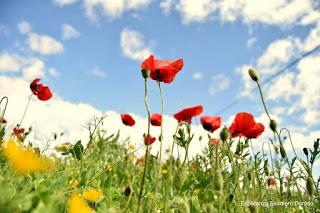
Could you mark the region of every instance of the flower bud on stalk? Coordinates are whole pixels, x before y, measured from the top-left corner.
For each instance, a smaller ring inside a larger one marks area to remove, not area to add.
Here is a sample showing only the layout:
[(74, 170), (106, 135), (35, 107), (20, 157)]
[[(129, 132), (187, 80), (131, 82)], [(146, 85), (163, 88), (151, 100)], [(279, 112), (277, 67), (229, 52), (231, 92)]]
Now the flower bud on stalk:
[(306, 185), (307, 193), (310, 195), (308, 196), (312, 196), (314, 193), (314, 185), (313, 180), (311, 176), (309, 176), (306, 181)]
[(277, 124), (275, 120), (271, 119), (270, 122), (270, 124), (269, 125), (272, 131), (275, 132), (277, 128)]
[(304, 155), (305, 154), (308, 158), (308, 149), (307, 148), (303, 148)]
[(217, 171), (216, 171), (213, 176), (213, 186), (215, 191), (217, 191), (221, 192), (223, 189), (223, 178), (221, 172)]
[(225, 127), (221, 130), (220, 135), (221, 142), (222, 141), (224, 142), (230, 139), (231, 138), (231, 134), (229, 128)]
[(248, 72), (250, 76), (253, 81), (259, 81), (260, 78), (259, 75), (258, 71), (252, 68), (251, 67), (248, 71)]
[(148, 77), (149, 79), (150, 73), (151, 71), (148, 69), (143, 69), (141, 70), (143, 78), (147, 79)]

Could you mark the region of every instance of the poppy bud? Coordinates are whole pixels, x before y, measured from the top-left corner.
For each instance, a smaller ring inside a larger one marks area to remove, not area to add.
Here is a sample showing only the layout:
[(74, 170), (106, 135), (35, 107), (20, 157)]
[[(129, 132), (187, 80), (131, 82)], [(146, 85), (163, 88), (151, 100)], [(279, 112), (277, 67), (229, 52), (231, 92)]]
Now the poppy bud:
[(314, 193), (314, 185), (313, 180), (311, 176), (309, 176), (306, 181), (306, 185), (307, 193), (310, 195), (308, 196), (312, 196)]
[(275, 132), (277, 128), (277, 124), (275, 120), (271, 119), (270, 122), (270, 124), (269, 125), (272, 131)]
[(259, 74), (258, 71), (252, 68), (251, 67), (248, 71), (248, 72), (250, 76), (253, 81), (258, 81), (260, 77), (259, 78)]
[(282, 158), (285, 159), (286, 157), (286, 153), (284, 148), (282, 144), (280, 147), (280, 153)]
[(143, 78), (147, 79), (148, 78), (149, 78), (151, 70), (150, 72), (150, 69), (143, 69), (141, 70)]
[(303, 151), (306, 156), (308, 156), (308, 149), (307, 148), (303, 148)]
[(222, 140), (223, 142), (226, 141), (231, 138), (231, 136), (229, 128), (225, 127), (221, 130), (220, 135), (221, 142)]
[(269, 161), (265, 160), (264, 165), (264, 171), (265, 175), (269, 176), (269, 171), (268, 162)]
[(223, 179), (222, 174), (218, 171), (216, 171), (213, 176), (213, 186), (215, 191), (217, 191), (221, 192), (223, 189)]
[(319, 146), (319, 143), (320, 139), (318, 138), (314, 143), (314, 150), (318, 150)]
[(125, 196), (129, 197), (131, 193), (131, 189), (130, 186), (127, 186), (124, 191)]

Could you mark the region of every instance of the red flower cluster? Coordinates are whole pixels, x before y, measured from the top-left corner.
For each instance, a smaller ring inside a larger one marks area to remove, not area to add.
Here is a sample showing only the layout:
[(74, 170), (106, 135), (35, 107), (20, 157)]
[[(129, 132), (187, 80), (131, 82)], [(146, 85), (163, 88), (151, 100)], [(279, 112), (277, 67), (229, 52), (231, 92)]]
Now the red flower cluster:
[(152, 135), (144, 135), (144, 141), (145, 145), (149, 145), (153, 144), (156, 140), (156, 138), (151, 136)]
[(141, 70), (146, 70), (146, 69), (150, 70), (150, 75), (151, 79), (162, 82), (166, 83), (170, 83), (174, 80), (177, 73), (182, 69), (183, 65), (183, 59), (173, 60), (159, 60), (157, 59), (152, 55), (144, 61), (141, 65)]
[(253, 115), (250, 114), (245, 112), (240, 112), (242, 113), (237, 113), (237, 114), (232, 124), (229, 129), (231, 129), (230, 130), (232, 137), (243, 136), (247, 138), (256, 138), (260, 136), (264, 131), (265, 128), (263, 124), (255, 122)]
[(37, 96), (39, 100), (45, 101), (49, 100), (52, 96), (52, 94), (50, 90), (47, 86), (42, 85), (44, 84), (39, 84), (37, 83), (41, 80), (38, 78), (34, 80), (33, 80), (31, 84), (30, 83), (30, 88), (33, 94)]
[(155, 113), (151, 115), (151, 125), (156, 126), (161, 126), (161, 122), (162, 118), (161, 114)]
[(18, 138), (19, 141), (23, 141), (23, 137), (22, 134), (24, 133), (25, 129), (23, 128), (15, 127), (13, 130), (14, 135)]
[(174, 117), (179, 123), (185, 121), (183, 122), (188, 122), (186, 123), (191, 124), (191, 119), (196, 116), (200, 115), (203, 111), (203, 106), (201, 105), (196, 106), (187, 108), (186, 108), (182, 110), (175, 114), (174, 113)]
[(202, 116), (200, 120), (202, 125), (204, 129), (212, 133), (213, 132), (219, 128), (220, 128), (221, 124), (221, 117), (217, 116)]
[(129, 126), (130, 126), (130, 127), (135, 125), (135, 121), (131, 115), (127, 114), (121, 114), (121, 118), (124, 125)]

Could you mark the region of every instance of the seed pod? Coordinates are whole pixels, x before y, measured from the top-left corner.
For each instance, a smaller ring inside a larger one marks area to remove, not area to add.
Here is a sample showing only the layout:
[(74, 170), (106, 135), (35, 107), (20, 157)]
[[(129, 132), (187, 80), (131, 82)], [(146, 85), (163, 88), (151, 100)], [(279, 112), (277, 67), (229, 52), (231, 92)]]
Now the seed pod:
[(314, 193), (314, 185), (313, 180), (311, 176), (309, 176), (306, 181), (306, 185), (307, 193), (310, 195), (308, 196), (312, 196)]
[(125, 196), (129, 197), (131, 193), (131, 189), (130, 186), (127, 186), (124, 191)]
[(150, 73), (151, 71), (148, 69), (143, 69), (141, 70), (143, 78), (147, 79), (148, 77), (149, 79)]
[(223, 189), (223, 178), (221, 172), (217, 171), (216, 171), (213, 176), (213, 186), (215, 191), (217, 191), (221, 192)]
[(231, 138), (231, 134), (229, 128), (225, 127), (221, 130), (220, 135), (221, 142), (222, 141), (224, 142), (230, 139)]
[(270, 129), (274, 132), (275, 132), (277, 128), (277, 124), (275, 120), (271, 119), (270, 122), (269, 127), (270, 125)]
[(282, 158), (285, 159), (287, 155), (286, 156), (286, 152), (282, 144), (280, 147), (280, 153)]
[(318, 138), (314, 143), (314, 150), (318, 150), (319, 146), (320, 139)]
[(258, 81), (260, 79), (258, 71), (252, 68), (251, 67), (248, 71), (248, 72), (250, 76), (253, 81)]
[(264, 162), (264, 172), (266, 176), (269, 176), (269, 171), (268, 162), (266, 159)]
[(304, 155), (305, 154), (308, 158), (308, 149), (307, 148), (303, 148)]

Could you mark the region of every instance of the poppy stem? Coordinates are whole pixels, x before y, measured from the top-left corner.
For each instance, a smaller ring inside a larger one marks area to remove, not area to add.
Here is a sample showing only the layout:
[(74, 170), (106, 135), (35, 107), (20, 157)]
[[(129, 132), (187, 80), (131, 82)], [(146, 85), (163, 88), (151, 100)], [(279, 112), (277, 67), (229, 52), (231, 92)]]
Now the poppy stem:
[(147, 167), (148, 155), (150, 140), (150, 125), (151, 123), (150, 112), (148, 104), (148, 99), (147, 95), (148, 91), (147, 86), (147, 78), (145, 78), (144, 81), (145, 92), (144, 93), (144, 102), (147, 113), (148, 119), (147, 133), (148, 137), (147, 138), (147, 142), (145, 156), (144, 169), (141, 182), (140, 190), (138, 198), (137, 211), (135, 212), (139, 213), (140, 211), (141, 202), (143, 191), (145, 180), (146, 173)]
[(158, 79), (157, 84), (158, 82), (158, 87), (160, 92), (161, 100), (161, 119), (160, 136), (160, 148), (159, 163), (159, 167), (161, 173), (161, 166), (162, 156), (162, 152), (163, 136), (163, 122), (164, 106), (164, 100), (163, 93), (160, 81)]
[(4, 108), (4, 109), (0, 118), (0, 122), (3, 118), (4, 120), (4, 116), (7, 108), (8, 102), (9, 101), (7, 96), (5, 96), (1, 98), (0, 105), (1, 107), (1, 104), (5, 99), (6, 101)]
[(20, 128), (24, 119), (29, 105), (32, 97), (33, 95), (32, 93), (29, 97), (28, 101), (26, 106), (22, 117), (19, 123), (18, 127)]
[[(269, 113), (265, 103), (263, 95), (261, 86), (260, 85), (259, 81), (256, 81), (256, 82), (258, 86), (259, 91), (262, 103), (265, 111), (268, 117), (270, 122), (272, 121), (272, 120)], [(280, 149), (280, 150), (282, 149), (285, 153), (285, 150), (283, 146), (283, 143), (280, 136), (280, 135), (276, 128), (275, 130), (273, 130), (277, 137), (279, 141)], [(297, 182), (295, 181), (294, 181), (296, 188), (297, 188), (300, 199), (302, 200), (302, 196), (301, 191)], [(286, 154), (284, 153), (284, 155), (286, 155), (282, 157), (284, 157), (286, 162), (288, 166), (288, 169), (290, 169), (290, 163), (288, 158)], [(304, 211), (305, 210), (305, 206), (303, 206)]]

